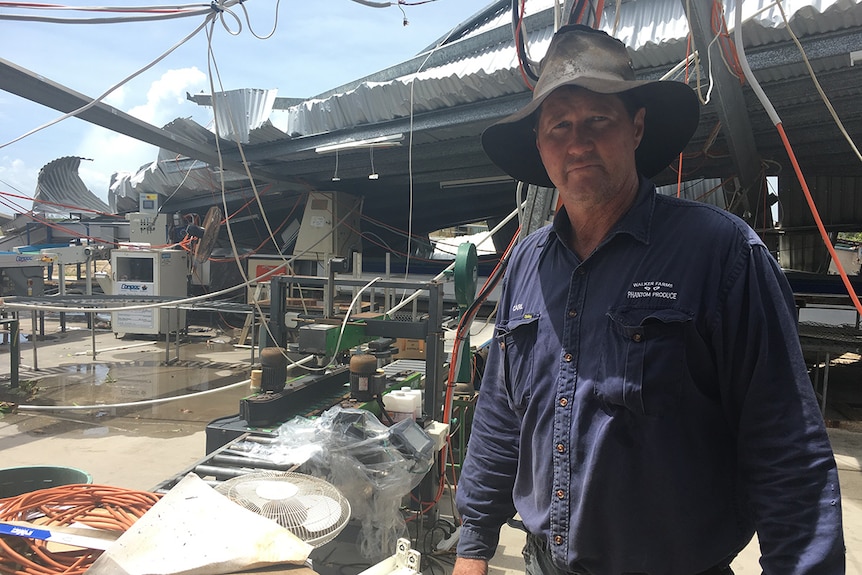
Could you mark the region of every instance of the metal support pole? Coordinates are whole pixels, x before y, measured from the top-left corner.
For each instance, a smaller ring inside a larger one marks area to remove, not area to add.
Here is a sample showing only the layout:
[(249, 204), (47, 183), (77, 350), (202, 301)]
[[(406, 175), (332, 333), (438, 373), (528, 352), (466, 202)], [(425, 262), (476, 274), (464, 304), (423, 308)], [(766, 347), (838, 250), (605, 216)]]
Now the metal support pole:
[[(182, 314), (179, 306), (175, 306), (176, 316), (176, 321), (175, 344), (176, 354), (175, 361), (179, 363), (180, 357), (180, 345), (181, 325), (181, 321)], [(187, 327), (186, 325), (181, 327)]]
[(85, 274), (86, 284), (85, 292), (89, 297), (93, 292), (93, 268), (95, 265), (95, 260), (88, 257), (85, 263), (86, 275)]
[[(362, 270), (362, 252), (354, 252), (353, 255), (353, 274), (352, 274), (355, 279), (360, 279)], [(358, 286), (353, 286), (351, 298), (355, 298), (359, 292), (361, 288)], [(358, 302), (359, 306), (357, 312), (361, 312), (361, 300)], [(351, 313), (351, 310), (348, 310), (347, 314)]]
[(33, 369), (38, 371), (37, 344), (37, 312), (32, 310), (31, 314), (32, 330), (32, 335), (31, 340), (33, 347)]
[[(62, 300), (66, 294), (65, 283), (65, 266), (62, 259), (62, 257), (58, 252), (56, 259), (58, 270), (59, 294)], [(60, 312), (59, 316), (61, 333), (66, 333), (66, 316), (65, 312)]]
[(324, 318), (331, 318), (335, 316), (334, 308), (335, 286), (335, 272), (332, 263), (332, 258), (326, 261), (327, 271), (327, 278), (328, 280), (324, 292)]
[(821, 402), (821, 410), (823, 418), (825, 419), (826, 415), (829, 372), (831, 357), (829, 352), (826, 352), (825, 357), (825, 361), (823, 383), (823, 388)]
[(250, 326), (251, 332), (250, 331), (251, 343), (251, 350), (250, 365), (254, 365), (256, 340), (256, 317), (257, 309), (253, 306), (251, 310), (251, 322)]
[[(738, 179), (739, 202), (732, 203), (727, 209), (740, 216), (752, 226), (756, 211), (760, 204), (761, 191), (761, 164), (741, 85), (738, 78), (725, 66), (715, 65), (711, 68), (715, 90), (714, 104), (729, 150)], [(721, 47), (711, 45), (715, 35), (713, 28), (713, 19), (714, 4), (705, 0), (695, 0), (684, 4), (691, 27), (691, 33), (696, 47), (703, 61), (707, 62), (712, 58), (718, 58)]]
[(4, 324), (9, 326), (10, 348), (10, 387), (14, 389), (19, 387), (20, 346), (20, 334), (19, 321), (17, 316), (8, 319), (6, 318), (0, 319), (0, 324)]
[(96, 345), (95, 322), (96, 324), (95, 313), (93, 312), (89, 312), (88, 317), (89, 317), (91, 332), (92, 358), (94, 362), (97, 356)]
[[(171, 320), (171, 315), (170, 311), (167, 311), (166, 316), (167, 324), (165, 352), (165, 365), (171, 365), (170, 354), (170, 348)], [(157, 314), (161, 314), (161, 309), (156, 307), (155, 312)], [(158, 323), (161, 324), (160, 320)]]
[[(392, 306), (392, 289), (387, 287), (388, 288), (384, 288), (384, 311), (388, 312)], [(391, 277), (391, 253), (387, 251), (385, 255), (385, 279), (390, 281)]]
[(428, 287), (429, 296), (428, 303), (428, 332), (426, 336), (426, 370), (425, 393), (425, 412), (427, 416), (436, 421), (442, 421), (443, 409), (443, 402), (445, 394), (445, 379), (443, 371), (444, 353), (444, 334), (442, 329), (443, 301), (443, 285), (437, 282), (429, 282)]

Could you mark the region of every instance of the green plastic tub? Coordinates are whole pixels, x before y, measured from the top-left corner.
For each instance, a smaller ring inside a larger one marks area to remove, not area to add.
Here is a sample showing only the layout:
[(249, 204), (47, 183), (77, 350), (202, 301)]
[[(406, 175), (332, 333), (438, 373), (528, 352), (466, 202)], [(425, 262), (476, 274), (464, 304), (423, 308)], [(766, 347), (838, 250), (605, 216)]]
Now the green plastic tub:
[(29, 466), (0, 469), (0, 499), (15, 496), (34, 491), (63, 485), (78, 484), (92, 484), (92, 478), (88, 473), (77, 468), (57, 466)]

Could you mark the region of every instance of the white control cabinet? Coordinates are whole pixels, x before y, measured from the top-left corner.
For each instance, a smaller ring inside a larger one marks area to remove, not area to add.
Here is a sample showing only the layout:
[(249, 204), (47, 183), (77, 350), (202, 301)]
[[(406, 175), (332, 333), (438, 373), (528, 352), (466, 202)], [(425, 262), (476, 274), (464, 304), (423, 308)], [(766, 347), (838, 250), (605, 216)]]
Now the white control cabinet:
[[(117, 249), (111, 252), (111, 260), (113, 295), (144, 296), (171, 296), (183, 298), (188, 294), (189, 257), (186, 251), (169, 250)], [(164, 307), (112, 312), (112, 328), (115, 333), (144, 334), (166, 334), (185, 326), (185, 310)]]

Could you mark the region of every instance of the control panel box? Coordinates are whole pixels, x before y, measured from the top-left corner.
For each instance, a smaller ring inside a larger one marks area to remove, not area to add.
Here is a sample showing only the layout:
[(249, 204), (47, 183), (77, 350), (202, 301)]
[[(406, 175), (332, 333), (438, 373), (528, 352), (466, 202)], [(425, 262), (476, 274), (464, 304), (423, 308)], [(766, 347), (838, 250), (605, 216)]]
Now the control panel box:
[(126, 215), (129, 222), (129, 238), (130, 242), (135, 243), (148, 244), (153, 247), (159, 247), (168, 245), (168, 216), (165, 214), (149, 213), (130, 213)]

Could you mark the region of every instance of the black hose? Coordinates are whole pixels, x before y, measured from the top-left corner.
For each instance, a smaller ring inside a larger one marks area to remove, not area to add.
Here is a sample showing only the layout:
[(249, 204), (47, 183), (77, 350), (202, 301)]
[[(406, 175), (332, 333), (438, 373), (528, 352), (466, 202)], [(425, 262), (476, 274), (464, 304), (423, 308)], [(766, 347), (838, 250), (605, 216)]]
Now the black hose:
[(513, 37), (518, 59), (523, 70), (530, 80), (534, 83), (538, 81), (538, 76), (535, 71), (536, 64), (529, 59), (526, 53), (525, 42), (524, 36), (526, 32), (521, 25), (519, 5), (519, 0), (512, 0), (511, 4)]

